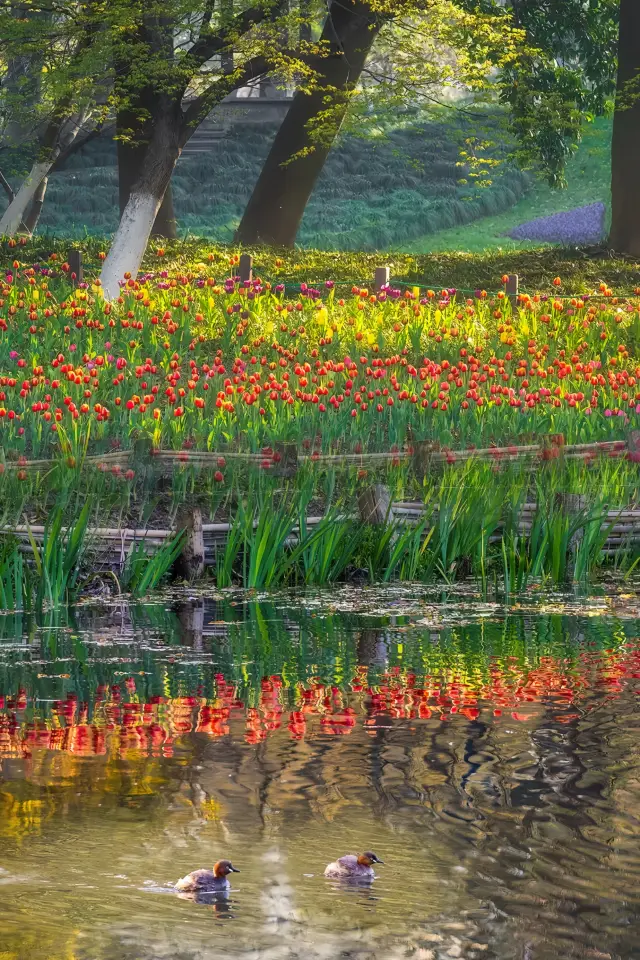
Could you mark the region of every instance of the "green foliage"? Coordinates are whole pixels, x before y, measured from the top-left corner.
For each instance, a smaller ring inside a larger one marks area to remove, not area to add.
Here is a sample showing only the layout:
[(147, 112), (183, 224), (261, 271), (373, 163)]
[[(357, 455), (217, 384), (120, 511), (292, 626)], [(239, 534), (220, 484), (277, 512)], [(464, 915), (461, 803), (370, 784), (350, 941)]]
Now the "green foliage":
[(605, 112), (615, 91), (619, 0), (528, 0), (524, 3), (513, 0), (460, 0), (461, 5), (470, 12), (492, 14), (506, 18), (523, 31), (528, 47), (501, 71), (498, 85), (501, 100), (509, 107), (509, 125), (518, 140), (516, 154), (522, 163), (536, 165), (544, 171), (550, 183), (561, 186), (564, 182), (565, 167), (580, 138), (584, 121), (594, 115)]
[(30, 527), (29, 534), (36, 574), (35, 605), (40, 612), (45, 606), (50, 609), (54, 609), (72, 598), (77, 587), (83, 556), (87, 546), (87, 532), (89, 517), (89, 503), (88, 499), (74, 522), (64, 530), (65, 512), (62, 504), (58, 505), (50, 514), (45, 525), (42, 546), (38, 545)]
[(299, 520), (300, 542), (297, 552), (300, 558), (299, 565), (300, 569), (299, 576), (308, 584), (319, 584), (336, 582), (342, 578), (348, 566), (354, 564), (356, 553), (361, 547), (365, 529), (349, 518), (345, 518), (339, 508), (331, 507), (311, 532), (307, 528), (306, 503), (304, 501)]

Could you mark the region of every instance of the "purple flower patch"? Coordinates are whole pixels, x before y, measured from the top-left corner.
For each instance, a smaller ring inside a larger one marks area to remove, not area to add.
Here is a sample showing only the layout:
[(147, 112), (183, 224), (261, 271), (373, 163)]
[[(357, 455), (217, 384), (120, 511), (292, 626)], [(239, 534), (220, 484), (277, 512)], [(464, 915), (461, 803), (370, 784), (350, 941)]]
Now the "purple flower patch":
[(585, 245), (599, 243), (604, 239), (606, 206), (601, 202), (533, 220), (518, 226), (505, 235), (513, 239)]

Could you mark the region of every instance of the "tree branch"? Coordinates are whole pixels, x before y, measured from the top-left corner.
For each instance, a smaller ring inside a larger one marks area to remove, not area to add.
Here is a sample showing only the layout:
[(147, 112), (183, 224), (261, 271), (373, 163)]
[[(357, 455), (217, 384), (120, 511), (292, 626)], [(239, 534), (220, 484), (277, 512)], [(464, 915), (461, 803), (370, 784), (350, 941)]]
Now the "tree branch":
[(100, 121), (95, 127), (82, 137), (77, 137), (60, 153), (51, 169), (50, 173), (58, 172), (62, 169), (67, 160), (90, 142), (100, 136), (103, 131), (104, 126), (104, 122)]
[(203, 16), (198, 35), (198, 39), (204, 39), (203, 35), (210, 25), (215, 6), (215, 0), (207, 0)]
[(274, 6), (270, 8), (267, 4), (256, 7), (251, 7), (234, 17), (230, 24), (216, 33), (206, 37), (200, 37), (188, 51), (187, 56), (193, 60), (197, 66), (201, 66), (209, 60), (216, 54), (224, 50), (236, 36), (241, 36), (247, 33), (250, 29), (279, 14), (284, 7), (286, 0), (276, 0)]
[(188, 106), (183, 112), (182, 127), (180, 135), (180, 146), (183, 147), (189, 139), (201, 121), (208, 113), (230, 93), (267, 73), (269, 69), (269, 64), (265, 57), (256, 57), (246, 63), (242, 69), (212, 83), (202, 94), (190, 101)]

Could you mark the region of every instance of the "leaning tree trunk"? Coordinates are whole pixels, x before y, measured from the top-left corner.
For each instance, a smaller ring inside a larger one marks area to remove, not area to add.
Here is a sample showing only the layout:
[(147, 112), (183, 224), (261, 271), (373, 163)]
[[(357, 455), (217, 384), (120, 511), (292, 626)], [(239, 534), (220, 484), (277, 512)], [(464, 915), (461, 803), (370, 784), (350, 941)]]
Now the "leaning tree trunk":
[(33, 165), (30, 172), (4, 213), (0, 221), (0, 236), (13, 236), (19, 231), (25, 220), (27, 210), (32, 203), (40, 185), (47, 176), (53, 164), (53, 159), (49, 159), (36, 161)]
[(636, 257), (640, 256), (640, 160), (640, 5), (637, 0), (620, 0), (620, 30), (617, 93), (613, 127), (612, 152), (612, 220), (609, 244), (615, 250)]
[(20, 188), (0, 219), (0, 236), (12, 236), (19, 231), (26, 217), (26, 213), (38, 193), (40, 186), (50, 172), (59, 156), (75, 139), (86, 117), (84, 112), (71, 119), (64, 117), (54, 117), (50, 122), (42, 142), (38, 157)]
[[(153, 129), (151, 119), (154, 115), (158, 93), (152, 86), (145, 86), (131, 94), (127, 89), (126, 80), (130, 73), (130, 64), (116, 64), (117, 71), (125, 78), (124, 92), (128, 102), (118, 110), (116, 118), (116, 132), (120, 217), (124, 213), (134, 186), (142, 174), (148, 147)], [(152, 235), (169, 239), (177, 239), (177, 230), (170, 183), (166, 190), (152, 230)], [(151, 42), (154, 53), (170, 62), (174, 56), (174, 40), (170, 21), (159, 20), (159, 29), (150, 39), (143, 28), (138, 34), (142, 43)]]
[(35, 194), (28, 212), (24, 221), (24, 229), (30, 236), (34, 233), (40, 218), (48, 184), (48, 177), (45, 177), (41, 182)]
[[(120, 216), (124, 213), (133, 187), (141, 175), (147, 146), (144, 142), (136, 142), (132, 143), (118, 138), (117, 146), (118, 180), (119, 194)], [(171, 184), (168, 185), (150, 235), (168, 239), (177, 239), (177, 227), (173, 203)], [(119, 116), (118, 121), (119, 128), (124, 130), (129, 120)]]
[[(331, 54), (318, 60), (317, 69), (319, 76), (317, 88), (310, 94), (298, 92), (278, 132), (237, 231), (235, 241), (245, 244), (265, 243), (280, 246), (293, 246), (308, 201), (346, 114), (350, 95), (358, 81), (382, 24), (364, 0), (346, 0), (342, 4), (332, 3), (321, 39), (330, 44)], [(315, 140), (309, 126), (327, 109), (327, 96), (331, 98), (331, 119), (323, 122), (320, 140)]]
[(112, 300), (119, 295), (121, 281), (127, 272), (135, 279), (143, 258), (156, 217), (161, 206), (180, 152), (181, 117), (179, 104), (175, 104), (172, 109), (160, 110), (153, 134), (146, 149), (141, 173), (131, 192), (107, 257), (104, 262), (100, 279), (106, 300)]

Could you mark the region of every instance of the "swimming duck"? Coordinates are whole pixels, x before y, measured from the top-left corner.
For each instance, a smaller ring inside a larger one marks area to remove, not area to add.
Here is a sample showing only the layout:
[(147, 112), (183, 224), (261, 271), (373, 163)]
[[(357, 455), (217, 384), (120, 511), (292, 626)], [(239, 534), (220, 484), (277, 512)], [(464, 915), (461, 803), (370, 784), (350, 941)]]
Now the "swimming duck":
[(384, 863), (372, 852), (366, 852), (360, 855), (347, 855), (340, 858), (326, 867), (325, 872), (325, 877), (337, 879), (374, 880), (375, 874), (372, 865), (375, 863), (380, 864)]
[(215, 863), (213, 870), (201, 869), (193, 872), (178, 881), (175, 885), (176, 890), (183, 893), (212, 892), (226, 892), (230, 887), (228, 875), (233, 872), (241, 872), (228, 860), (221, 860)]

